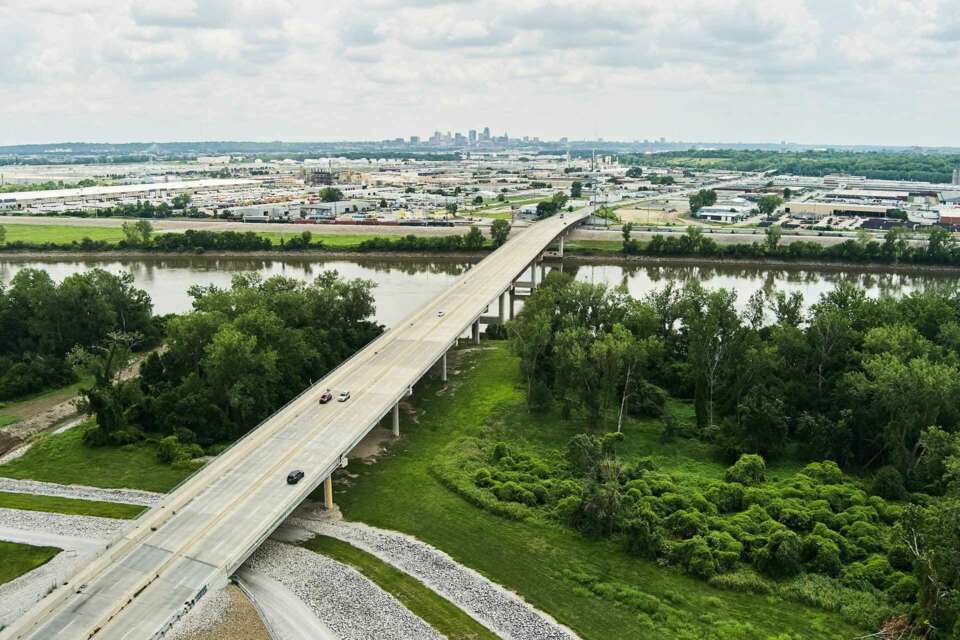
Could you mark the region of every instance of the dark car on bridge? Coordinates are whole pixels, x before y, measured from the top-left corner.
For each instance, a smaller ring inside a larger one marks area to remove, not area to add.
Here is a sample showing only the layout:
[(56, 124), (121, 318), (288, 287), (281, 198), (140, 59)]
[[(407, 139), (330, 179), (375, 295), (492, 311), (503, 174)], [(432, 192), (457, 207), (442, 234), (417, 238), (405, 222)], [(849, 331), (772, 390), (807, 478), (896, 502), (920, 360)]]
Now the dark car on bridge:
[(323, 392), (319, 399), (319, 404), (325, 404), (331, 401), (333, 397), (331, 392), (328, 388), (327, 390)]
[(296, 484), (303, 478), (305, 474), (302, 470), (294, 470), (289, 473), (287, 477), (287, 484), (292, 485)]

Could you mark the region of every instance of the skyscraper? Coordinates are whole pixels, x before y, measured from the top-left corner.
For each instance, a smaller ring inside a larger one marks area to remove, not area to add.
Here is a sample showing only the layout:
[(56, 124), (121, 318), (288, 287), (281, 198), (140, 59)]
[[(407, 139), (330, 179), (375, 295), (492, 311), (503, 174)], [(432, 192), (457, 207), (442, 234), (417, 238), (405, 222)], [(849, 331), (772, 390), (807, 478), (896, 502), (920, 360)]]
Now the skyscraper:
[(960, 167), (958, 167), (954, 169), (952, 179), (952, 184), (955, 185), (960, 185)]
[(470, 129), (468, 133), (468, 135), (469, 143), (472, 145), (476, 144), (477, 140), (477, 131), (474, 129)]
[(490, 127), (484, 127), (481, 138), (481, 140), (489, 141), (491, 137)]

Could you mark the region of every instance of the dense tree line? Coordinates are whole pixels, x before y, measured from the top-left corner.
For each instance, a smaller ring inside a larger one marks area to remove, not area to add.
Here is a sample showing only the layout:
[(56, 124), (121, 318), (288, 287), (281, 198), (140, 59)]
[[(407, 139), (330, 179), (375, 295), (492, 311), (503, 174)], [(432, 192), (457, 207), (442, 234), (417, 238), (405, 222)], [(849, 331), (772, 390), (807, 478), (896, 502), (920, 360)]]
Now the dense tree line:
[(133, 286), (133, 277), (129, 274), (116, 275), (97, 269), (69, 276), (57, 285), (45, 270), (23, 269), (16, 274), (8, 286), (0, 285), (0, 400), (7, 400), (53, 387), (72, 383), (76, 378), (68, 356), (76, 348), (88, 348), (101, 343), (114, 331), (138, 335), (137, 347), (150, 346), (159, 339), (160, 329), (152, 313), (152, 303), (147, 293)]
[(794, 175), (818, 177), (838, 173), (861, 175), (873, 179), (924, 181), (950, 183), (953, 169), (960, 164), (960, 154), (925, 154), (887, 151), (867, 152), (841, 151), (814, 151), (790, 152), (755, 150), (686, 150), (642, 155), (620, 156), (623, 162), (647, 166), (694, 167), (742, 171), (772, 171)]
[[(623, 416), (661, 416), (668, 396), (693, 399), (697, 426), (687, 434), (668, 416), (664, 417), (663, 440), (684, 436), (704, 440), (732, 462), (745, 454), (729, 473), (727, 482), (702, 494), (663, 486), (667, 479), (616, 466), (597, 439), (571, 444), (576, 457), (593, 463), (571, 462), (588, 480), (562, 510), (575, 525), (601, 533), (622, 532), (636, 552), (667, 556), (692, 572), (709, 577), (748, 562), (769, 577), (797, 575), (803, 568), (886, 593), (890, 600), (914, 603), (911, 619), (918, 629), (935, 629), (938, 637), (948, 638), (960, 611), (960, 406), (960, 289), (949, 288), (871, 299), (855, 285), (841, 284), (804, 311), (800, 294), (754, 295), (740, 312), (733, 291), (706, 291), (697, 282), (680, 289), (670, 286), (641, 299), (552, 273), (507, 328), (520, 359), (531, 411), (559, 408), (561, 416), (580, 419), (595, 430), (620, 432)], [(807, 481), (764, 494), (748, 488), (761, 483), (763, 460), (789, 457), (833, 464), (811, 468)], [(871, 490), (879, 503), (853, 485), (841, 488), (840, 467), (872, 476)], [(736, 526), (714, 521), (722, 513), (737, 514)], [(884, 500), (907, 501), (890, 507)]]
[(143, 363), (139, 380), (122, 381), (112, 375), (110, 362), (122, 359), (123, 343), (116, 339), (88, 360), (97, 376), (98, 383), (88, 396), (98, 426), (86, 434), (90, 444), (123, 444), (149, 437), (161, 439), (160, 459), (168, 462), (195, 455), (201, 447), (227, 442), (244, 434), (377, 335), (382, 328), (371, 320), (374, 310), (372, 283), (360, 280), (346, 281), (327, 271), (310, 284), (279, 276), (264, 280), (254, 274), (235, 275), (231, 288), (192, 287), (193, 311), (167, 320), (164, 350), (152, 353)]
[[(485, 247), (485, 239), (479, 227), (473, 226), (466, 234), (447, 236), (418, 236), (411, 234), (397, 238), (383, 237), (372, 238), (362, 241), (358, 247), (359, 252), (435, 252), (479, 251)], [(503, 225), (498, 225), (496, 234), (492, 237), (496, 243), (500, 237), (504, 242), (509, 231), (509, 225), (504, 233)]]
[(943, 227), (934, 226), (927, 233), (925, 242), (919, 244), (908, 241), (908, 231), (902, 227), (894, 227), (886, 232), (881, 242), (866, 235), (830, 245), (824, 245), (811, 241), (796, 240), (781, 244), (782, 230), (779, 226), (766, 227), (763, 243), (720, 245), (697, 227), (689, 227), (685, 234), (655, 235), (645, 243), (632, 238), (633, 224), (623, 226), (623, 252), (630, 255), (675, 256), (699, 256), (712, 258), (755, 259), (771, 258), (781, 260), (816, 261), (838, 261), (860, 263), (935, 265), (960, 266), (960, 244), (952, 233)]

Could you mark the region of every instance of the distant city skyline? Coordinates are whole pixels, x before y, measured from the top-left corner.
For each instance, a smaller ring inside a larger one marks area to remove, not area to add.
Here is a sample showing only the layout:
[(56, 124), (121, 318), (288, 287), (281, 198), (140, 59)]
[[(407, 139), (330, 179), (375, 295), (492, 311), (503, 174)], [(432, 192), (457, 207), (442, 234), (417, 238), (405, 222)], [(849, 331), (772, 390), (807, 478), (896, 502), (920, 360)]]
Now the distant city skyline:
[(950, 0), (899, 1), (801, 0), (794, 2), (687, 0), (667, 5), (649, 0), (514, 1), (338, 0), (316, 4), (302, 0), (171, 0), (162, 3), (144, 0), (0, 0), (0, 91), (5, 96), (0, 145), (51, 141), (206, 140), (372, 140), (416, 136), (426, 139), (435, 131), (482, 132), (480, 125), (546, 139), (675, 140), (749, 142), (789, 140), (808, 144), (918, 146), (960, 146), (960, 128), (953, 126), (960, 90), (954, 79), (960, 52), (960, 18)]

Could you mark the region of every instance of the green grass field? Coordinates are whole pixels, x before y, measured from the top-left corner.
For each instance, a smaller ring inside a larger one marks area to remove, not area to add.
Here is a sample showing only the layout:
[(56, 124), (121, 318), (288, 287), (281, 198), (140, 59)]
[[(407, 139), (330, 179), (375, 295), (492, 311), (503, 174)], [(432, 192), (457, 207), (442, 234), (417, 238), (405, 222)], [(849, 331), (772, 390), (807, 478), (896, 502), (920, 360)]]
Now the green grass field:
[(353, 567), (396, 598), (411, 611), (451, 640), (494, 640), (498, 637), (481, 625), (459, 608), (409, 575), (391, 566), (372, 555), (349, 544), (326, 536), (318, 536), (304, 543), (306, 548)]
[(85, 236), (97, 241), (117, 242), (125, 237), (120, 227), (105, 227), (61, 225), (8, 224), (0, 217), (0, 223), (6, 230), (6, 242), (10, 243), (19, 241), (33, 243), (48, 243), (67, 244), (75, 241), (80, 242)]
[(0, 415), (0, 428), (7, 426), (16, 422), (19, 420), (19, 417), (14, 415)]
[(154, 446), (146, 443), (116, 447), (88, 447), (81, 441), (90, 422), (59, 434), (49, 434), (39, 441), (23, 456), (0, 467), (0, 476), (21, 479), (27, 479), (65, 484), (80, 484), (105, 488), (126, 488), (165, 492), (192, 473), (194, 469), (157, 463)]
[[(465, 435), (509, 441), (532, 450), (555, 450), (582, 427), (574, 422), (527, 414), (516, 360), (502, 342), (494, 347), (471, 354), (457, 366), (463, 373), (452, 378), (454, 393), (440, 391), (436, 382), (423, 381), (415, 397), (418, 421), (403, 420), (404, 437), (376, 465), (351, 467), (352, 478), (347, 488), (338, 482), (337, 500), (346, 518), (415, 535), (519, 594), (587, 639), (658, 637), (701, 639), (762, 638), (849, 639), (864, 632), (846, 623), (839, 615), (770, 597), (718, 589), (698, 579), (625, 554), (619, 541), (591, 539), (559, 524), (507, 520), (475, 507), (441, 485), (430, 473), (431, 464), (442, 459), (450, 443)], [(630, 421), (625, 427), (626, 441), (619, 449), (624, 460), (637, 455), (654, 455), (666, 470), (674, 469), (708, 478), (719, 477), (726, 465), (714, 460), (697, 442), (679, 441), (666, 447), (658, 444), (656, 425)], [(633, 589), (646, 593), (647, 608), (642, 612), (583, 588), (573, 577), (585, 574), (596, 576), (611, 590)], [(673, 407), (682, 420), (689, 407)], [(773, 469), (774, 474), (789, 471)]]
[(142, 506), (106, 502), (82, 500), (51, 496), (16, 493), (0, 492), (0, 508), (16, 509), (73, 515), (85, 515), (109, 518), (124, 519), (134, 519), (146, 509)]
[(59, 553), (60, 549), (49, 547), (38, 547), (10, 542), (0, 541), (0, 584), (4, 584), (46, 563)]

